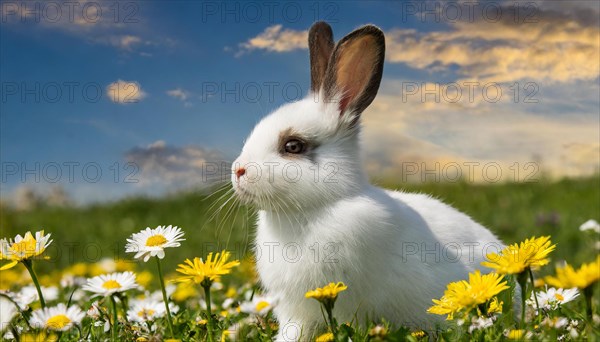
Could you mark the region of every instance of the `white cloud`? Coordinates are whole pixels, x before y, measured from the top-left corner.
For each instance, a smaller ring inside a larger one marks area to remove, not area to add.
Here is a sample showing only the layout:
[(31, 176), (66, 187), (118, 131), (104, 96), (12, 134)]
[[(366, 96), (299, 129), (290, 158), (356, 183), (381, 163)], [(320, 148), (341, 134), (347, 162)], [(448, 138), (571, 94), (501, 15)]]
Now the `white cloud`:
[(308, 45), (307, 41), (308, 37), (308, 30), (298, 31), (290, 29), (283, 29), (282, 25), (275, 25), (268, 27), (261, 33), (255, 37), (251, 38), (247, 41), (239, 44), (239, 49), (238, 56), (247, 51), (258, 50), (265, 50), (271, 52), (287, 52), (299, 49), (307, 49)]
[(124, 36), (119, 36), (111, 37), (110, 39), (110, 43), (111, 45), (123, 50), (132, 51), (134, 46), (138, 45), (143, 41), (140, 37), (132, 35), (122, 35)]
[[(562, 108), (552, 101), (545, 101), (545, 96), (536, 104), (515, 103), (511, 100), (494, 103), (479, 101), (469, 106), (443, 101), (436, 103), (431, 96), (425, 102), (418, 96), (403, 99), (400, 95), (402, 82), (383, 82), (380, 93), (372, 105), (363, 115), (364, 127), (363, 134), (366, 151), (366, 160), (370, 174), (380, 176), (400, 177), (403, 169), (417, 165), (417, 173), (411, 178), (420, 180), (425, 169), (434, 170), (438, 167), (438, 176), (443, 175), (443, 167), (457, 162), (464, 172), (468, 171), (466, 163), (480, 163), (473, 180), (483, 181), (482, 166), (491, 163), (498, 163), (503, 173), (503, 179), (524, 180), (534, 168), (526, 163), (533, 163), (540, 169), (536, 176), (540, 180), (542, 170), (552, 176), (576, 176), (589, 175), (600, 171), (600, 118), (597, 113), (598, 101), (578, 107)], [(598, 85), (578, 90), (580, 98), (593, 97), (599, 90)], [(565, 87), (557, 85), (547, 91), (550, 96)]]
[(174, 41), (152, 31), (150, 27), (142, 20), (139, 9), (132, 7), (130, 3), (126, 3), (86, 0), (76, 0), (67, 2), (2, 2), (3, 19), (1, 23), (5, 28), (23, 31), (28, 30), (53, 30), (62, 32), (78, 38), (90, 44), (112, 46), (124, 52), (131, 52), (140, 47), (173, 46)]
[(192, 187), (201, 188), (207, 188), (220, 181), (228, 181), (230, 174), (226, 172), (230, 166), (223, 159), (222, 155), (216, 151), (193, 145), (180, 147), (167, 145), (165, 141), (159, 140), (144, 147), (137, 147), (130, 150), (125, 154), (125, 158), (130, 162), (134, 163), (140, 168), (139, 185), (143, 187), (155, 187), (173, 190)]
[(174, 88), (176, 89), (169, 90), (165, 93), (168, 93), (166, 94), (174, 98), (178, 99), (182, 101), (186, 101), (189, 98), (190, 94), (188, 91), (184, 90), (181, 88)]
[(127, 81), (119, 80), (108, 85), (106, 90), (108, 96), (113, 102), (121, 104), (136, 103), (140, 101), (148, 95), (141, 89), (140, 83), (133, 81)]

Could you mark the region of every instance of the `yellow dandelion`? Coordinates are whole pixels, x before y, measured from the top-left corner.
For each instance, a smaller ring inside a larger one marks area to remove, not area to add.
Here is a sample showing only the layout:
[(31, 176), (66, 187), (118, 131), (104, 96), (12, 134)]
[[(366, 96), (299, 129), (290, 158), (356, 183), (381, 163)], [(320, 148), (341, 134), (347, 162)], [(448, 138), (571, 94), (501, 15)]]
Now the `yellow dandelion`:
[(52, 241), (53, 240), (49, 240), (51, 234), (45, 235), (43, 229), (42, 231), (36, 232), (34, 237), (31, 232), (27, 232), (24, 237), (18, 235), (13, 239), (8, 240), (5, 238), (0, 240), (0, 260), (9, 260), (10, 262), (1, 267), (0, 270), (4, 270), (12, 268), (19, 262), (27, 260), (37, 256), (41, 255)]
[(435, 305), (434, 305), (427, 310), (428, 313), (440, 315), (447, 315), (447, 320), (451, 320), (454, 318), (454, 314), (463, 307), (453, 298), (449, 294), (454, 292), (449, 290), (452, 285), (457, 285), (457, 283), (448, 284), (448, 289), (443, 296), (439, 299), (434, 299), (432, 300)]
[(17, 284), (21, 283), (22, 273), (19, 272), (14, 270), (8, 270), (4, 272), (3, 272), (1, 277), (0, 278), (0, 290), (8, 290), (16, 284)]
[(521, 339), (523, 338), (525, 334), (525, 330), (519, 329), (513, 329), (515, 330), (510, 330), (507, 335), (507, 338), (510, 339), (516, 340)]
[(229, 287), (225, 294), (226, 297), (229, 298), (233, 298), (237, 295), (237, 291), (236, 288), (232, 287)]
[(415, 331), (411, 333), (411, 336), (418, 338), (421, 338), (425, 336), (425, 332), (421, 330), (417, 330), (419, 331)]
[(136, 264), (132, 261), (128, 260), (118, 259), (115, 263), (115, 271), (117, 272), (134, 271), (135, 269)]
[(136, 278), (139, 285), (140, 285), (145, 288), (149, 288), (148, 287), (151, 283), (153, 278), (153, 274), (150, 272), (145, 270), (138, 273)]
[(486, 256), (487, 261), (482, 262), (481, 265), (494, 269), (497, 273), (504, 274), (518, 274), (524, 272), (528, 267), (535, 268), (548, 264), (549, 260), (546, 256), (555, 249), (556, 245), (551, 245), (550, 236), (541, 236), (543, 237), (527, 239), (520, 243), (516, 243), (505, 248), (499, 253), (491, 253)]
[(211, 282), (218, 281), (222, 275), (230, 274), (232, 268), (241, 264), (238, 260), (227, 262), (231, 254), (225, 250), (220, 253), (216, 253), (213, 259), (213, 253), (209, 253), (205, 261), (197, 257), (192, 260), (186, 259), (184, 264), (179, 264), (177, 271), (178, 272), (184, 275), (174, 279), (178, 282), (192, 282), (199, 284), (206, 280)]
[(88, 268), (86, 263), (78, 262), (80, 263), (76, 263), (69, 267), (65, 269), (63, 273), (75, 276), (81, 277), (85, 277), (88, 273)]
[(587, 288), (597, 283), (600, 278), (600, 255), (598, 255), (595, 261), (587, 264), (583, 264), (580, 268), (576, 270), (571, 266), (567, 264), (563, 267), (556, 267), (556, 276), (549, 276), (545, 277), (545, 282), (558, 288), (572, 288), (576, 287), (582, 290)]
[(335, 300), (339, 292), (346, 291), (347, 287), (343, 282), (333, 283), (333, 282), (321, 288), (317, 288), (313, 290), (306, 292), (305, 297), (308, 298), (312, 298), (317, 300), (321, 302), (329, 300)]
[(315, 340), (315, 342), (330, 342), (334, 341), (334, 337), (333, 333), (329, 332), (318, 336)]
[(484, 304), (504, 290), (509, 288), (501, 275), (494, 273), (484, 275), (478, 270), (469, 274), (469, 281), (462, 280), (457, 282), (453, 282), (448, 284), (443, 296), (438, 300), (434, 299), (432, 300), (435, 305), (428, 309), (428, 313), (443, 315), (448, 315), (447, 319), (453, 319), (454, 314), (464, 309), (468, 311), (480, 304)]
[(189, 283), (181, 283), (177, 284), (176, 288), (171, 297), (174, 301), (182, 302), (190, 298), (196, 297), (199, 294), (196, 288), (193, 284)]
[(36, 334), (32, 333), (26, 333), (20, 336), (20, 341), (23, 342), (54, 342), (58, 341), (58, 339), (57, 335), (53, 334), (48, 334), (47, 332), (43, 331), (41, 332)]
[(503, 303), (502, 301), (499, 301), (497, 297), (495, 297), (490, 301), (487, 312), (489, 314), (498, 313), (502, 313)]
[(258, 273), (256, 267), (256, 262), (254, 256), (250, 256), (242, 259), (239, 267), (239, 271), (242, 277), (252, 284), (256, 283), (258, 280)]
[(546, 282), (541, 278), (536, 278), (534, 281), (534, 287), (536, 288), (540, 288), (545, 286), (546, 284)]

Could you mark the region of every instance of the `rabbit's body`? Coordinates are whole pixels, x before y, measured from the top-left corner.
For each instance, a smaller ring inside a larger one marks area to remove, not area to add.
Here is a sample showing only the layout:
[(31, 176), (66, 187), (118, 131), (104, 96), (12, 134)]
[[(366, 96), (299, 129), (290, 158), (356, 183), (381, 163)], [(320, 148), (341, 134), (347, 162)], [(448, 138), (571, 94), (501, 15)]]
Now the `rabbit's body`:
[(432, 329), (441, 316), (426, 314), (432, 299), (441, 297), (448, 282), (466, 279), (469, 271), (478, 268), (486, 253), (498, 251), (502, 245), (492, 233), (462, 213), (426, 195), (387, 191), (370, 185), (362, 162), (360, 150), (360, 115), (375, 97), (382, 76), (385, 45), (383, 34), (378, 28), (368, 25), (349, 34), (334, 46), (331, 29), (326, 23), (316, 23), (309, 32), (309, 48), (311, 60), (311, 92), (306, 99), (285, 105), (263, 119), (251, 133), (234, 165), (232, 181), (236, 195), (243, 201), (255, 205), (259, 210), (257, 237), (255, 242), (257, 263), (261, 281), (268, 294), (279, 300), (273, 312), (280, 323), (279, 340), (303, 340), (317, 332), (324, 319), (317, 301), (304, 298), (307, 291), (334, 282), (343, 281), (349, 288), (339, 295), (334, 314), (340, 322), (387, 319), (393, 323)]
[(288, 216), (262, 210), (259, 215), (256, 248), (260, 249), (257, 264), (261, 279), (269, 294), (279, 299), (275, 312), (280, 322), (280, 340), (295, 340), (298, 332), (303, 326), (303, 337), (309, 335), (324, 322), (318, 302), (304, 298), (305, 292), (328, 283), (343, 281), (349, 288), (338, 296), (334, 314), (342, 322), (386, 319), (396, 324), (431, 329), (439, 316), (428, 314), (427, 310), (432, 304), (431, 299), (441, 297), (447, 283), (467, 278), (470, 271), (478, 268), (486, 249), (497, 251), (502, 245), (489, 231), (462, 213), (426, 195), (387, 191), (367, 185), (361, 193), (297, 216)]

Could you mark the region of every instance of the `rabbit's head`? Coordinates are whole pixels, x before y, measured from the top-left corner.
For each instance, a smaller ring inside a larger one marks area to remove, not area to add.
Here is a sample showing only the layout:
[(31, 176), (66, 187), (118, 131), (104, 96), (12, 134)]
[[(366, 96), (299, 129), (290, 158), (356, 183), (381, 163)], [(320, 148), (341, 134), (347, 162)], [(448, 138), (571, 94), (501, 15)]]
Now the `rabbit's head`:
[(240, 155), (233, 165), (232, 183), (238, 198), (268, 210), (300, 210), (325, 204), (358, 191), (367, 183), (361, 160), (359, 144), (360, 115), (376, 96), (382, 76), (385, 45), (383, 31), (372, 25), (364, 26), (350, 33), (334, 45), (331, 27), (322, 21), (313, 25), (309, 32), (309, 42), (311, 81), (311, 91), (305, 99), (284, 105), (263, 119), (254, 129), (247, 140)]

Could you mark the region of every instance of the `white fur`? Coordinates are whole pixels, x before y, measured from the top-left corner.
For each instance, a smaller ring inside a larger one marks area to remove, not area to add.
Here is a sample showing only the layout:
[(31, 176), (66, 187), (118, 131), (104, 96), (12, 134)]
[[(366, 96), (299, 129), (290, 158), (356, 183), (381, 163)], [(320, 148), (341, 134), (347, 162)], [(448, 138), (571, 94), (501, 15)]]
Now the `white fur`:
[[(280, 323), (279, 341), (304, 339), (323, 329), (323, 317), (317, 301), (304, 297), (306, 291), (342, 280), (349, 288), (339, 296), (333, 313), (339, 322), (378, 320), (383, 318), (395, 324), (430, 329), (443, 320), (442, 316), (428, 314), (425, 310), (432, 305), (431, 300), (442, 296), (447, 283), (467, 278), (469, 272), (479, 269), (486, 253), (498, 251), (502, 246), (498, 239), (488, 230), (457, 210), (426, 195), (383, 190), (369, 184), (362, 166), (359, 149), (359, 130), (348, 128), (347, 115), (340, 116), (335, 104), (323, 104), (311, 95), (307, 99), (284, 106), (262, 120), (250, 135), (236, 163), (237, 167), (247, 166), (247, 174), (239, 179), (234, 175), (232, 181), (238, 197), (259, 207), (257, 238), (255, 242), (258, 269), (262, 283), (269, 295), (280, 299), (274, 312)], [(290, 128), (304, 137), (312, 137), (319, 141), (319, 147), (314, 151), (313, 160), (282, 156), (279, 152), (279, 134)], [(281, 171), (290, 163), (302, 170), (302, 177), (294, 182), (285, 179)], [(332, 164), (338, 169), (331, 177)], [(315, 180), (317, 165), (320, 173)]]

